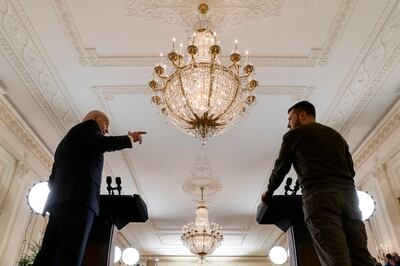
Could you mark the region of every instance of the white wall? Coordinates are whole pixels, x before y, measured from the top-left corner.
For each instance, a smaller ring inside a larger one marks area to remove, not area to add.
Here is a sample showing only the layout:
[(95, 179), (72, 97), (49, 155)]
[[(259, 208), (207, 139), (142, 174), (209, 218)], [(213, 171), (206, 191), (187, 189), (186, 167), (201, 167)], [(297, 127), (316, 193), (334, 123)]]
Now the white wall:
[(40, 180), (46, 180), (48, 177), (52, 156), (13, 108), (8, 102), (4, 95), (0, 95), (0, 265), (9, 266), (15, 264), (19, 256), (25, 251), (26, 247), (24, 240), (28, 243), (32, 240), (37, 240), (41, 238), (41, 232), (46, 224), (46, 219), (40, 216), (32, 215), (26, 200), (26, 196), (30, 187), (36, 182)]
[(354, 153), (353, 157), (356, 167), (356, 185), (358, 189), (366, 191), (372, 195), (376, 203), (376, 209), (373, 216), (366, 223), (369, 240), (369, 250), (377, 257), (382, 256), (382, 253), (386, 253), (395, 251), (400, 252), (400, 203), (399, 199), (400, 195), (400, 101), (398, 101), (385, 117)]

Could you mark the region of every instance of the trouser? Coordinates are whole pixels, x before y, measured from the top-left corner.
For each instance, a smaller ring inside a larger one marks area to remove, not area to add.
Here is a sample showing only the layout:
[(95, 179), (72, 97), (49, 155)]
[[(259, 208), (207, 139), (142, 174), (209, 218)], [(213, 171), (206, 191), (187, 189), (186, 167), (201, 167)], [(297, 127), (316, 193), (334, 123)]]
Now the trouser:
[(309, 193), (303, 197), (303, 207), (306, 224), (313, 239), (314, 245), (322, 266), (376, 266), (367, 248), (367, 237), (364, 225), (358, 205), (358, 197), (355, 190), (323, 189), (316, 192)]
[(52, 207), (51, 212), (41, 248), (35, 259), (33, 266), (81, 266), (82, 264), (89, 235), (93, 222), (95, 214), (92, 210), (86, 207), (78, 205), (65, 204)]

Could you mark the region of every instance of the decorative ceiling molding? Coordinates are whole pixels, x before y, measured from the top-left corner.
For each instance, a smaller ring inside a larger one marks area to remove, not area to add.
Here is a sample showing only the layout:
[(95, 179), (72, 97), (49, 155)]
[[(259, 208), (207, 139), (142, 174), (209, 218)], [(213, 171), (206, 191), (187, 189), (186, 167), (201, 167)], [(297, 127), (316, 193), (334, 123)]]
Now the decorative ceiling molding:
[(328, 63), (329, 57), (336, 47), (337, 43), (340, 38), (351, 15), (351, 13), (357, 2), (357, 0), (342, 0), (342, 1), (337, 11), (334, 19), (331, 25), (324, 43), (321, 48), (318, 57), (320, 66), (323, 66)]
[(0, 79), (0, 95), (2, 95), (6, 94), (4, 85), (2, 81)]
[[(85, 47), (76, 24), (69, 8), (65, 0), (50, 0), (53, 6), (64, 30), (72, 45), (81, 65), (89, 67), (112, 67), (153, 66), (158, 60), (158, 56), (102, 56), (97, 53), (96, 49)], [(252, 62), (255, 66), (276, 67), (314, 67), (318, 65), (324, 66), (328, 61), (329, 57), (335, 48), (355, 5), (358, 0), (342, 0), (331, 25), (326, 38), (321, 48), (315, 49), (310, 49), (309, 54), (305, 56), (293, 57), (278, 57), (260, 56), (252, 57)], [(252, 1), (255, 3), (247, 2), (246, 1), (247, 12), (233, 13), (231, 19), (235, 21), (249, 21), (251, 16), (255, 19), (261, 15), (260, 10), (252, 8), (269, 3), (273, 4), (266, 9), (272, 10), (276, 10), (282, 6), (283, 0), (274, 1), (264, 0), (268, 2)], [(176, 1), (168, 0), (159, 5), (157, 1), (144, 2), (144, 1), (139, 2), (124, 0), (126, 6), (134, 6), (141, 5), (144, 9), (154, 4), (164, 10), (168, 10)], [(159, 10), (160, 15), (155, 12), (150, 15), (145, 11), (140, 16), (152, 19), (169, 19), (169, 14)], [(246, 9), (239, 1), (231, 0), (225, 0), (227, 5), (242, 6), (242, 9)], [(192, 0), (181, 1), (183, 7), (186, 3), (197, 2)], [(191, 15), (190, 11), (187, 15), (190, 22)], [(221, 1), (214, 0), (219, 6)], [(222, 58), (222, 60), (227, 60), (227, 58)], [(131, 12), (139, 12), (136, 10)], [(172, 18), (171, 21), (176, 21)]]
[[(207, 257), (207, 261), (218, 262), (216, 261), (221, 261), (232, 262), (241, 263), (258, 262), (265, 263), (267, 259), (265, 255), (260, 256), (209, 256)], [(163, 256), (145, 255), (141, 255), (141, 259), (152, 259), (156, 258), (160, 262), (179, 262), (186, 261), (191, 264), (195, 264), (198, 260), (198, 258), (194, 256)]]
[[(378, 125), (375, 129), (359, 147), (355, 152), (353, 157), (355, 168), (359, 169), (362, 165), (365, 162), (376, 152), (382, 143), (390, 137), (393, 132), (400, 129), (400, 99)], [(385, 156), (384, 161), (387, 161), (394, 153), (398, 151), (400, 146), (397, 145)]]
[[(209, 9), (207, 14), (207, 18), (212, 24), (216, 28), (227, 25), (235, 25), (250, 22), (259, 21), (271, 17), (280, 17), (285, 0), (274, 0), (252, 1), (246, 2), (234, 0), (209, 0), (204, 2), (208, 4)], [(125, 10), (124, 16), (134, 16), (142, 18), (149, 21), (154, 21), (167, 24), (184, 26), (190, 29), (199, 21), (200, 17), (198, 9), (199, 0), (185, 0), (177, 1), (173, 0), (161, 1), (140, 1), (122, 0), (122, 5)]]
[[(182, 243), (180, 239), (180, 237), (182, 234), (182, 228), (163, 228), (157, 227), (155, 231), (155, 234), (160, 238), (161, 246), (166, 247), (182, 247)], [(224, 242), (224, 246), (227, 247), (233, 247), (237, 248), (238, 247), (242, 247), (245, 239), (247, 236), (249, 232), (249, 228), (240, 227), (238, 228), (225, 228), (224, 226), (223, 230), (224, 238), (225, 236)], [(165, 239), (165, 237), (174, 237), (175, 239), (179, 239), (179, 244), (177, 245), (172, 243), (168, 243), (168, 241), (163, 239)], [(227, 236), (232, 237), (236, 237), (238, 241), (235, 241), (235, 243), (227, 243)]]
[[(33, 28), (30, 22), (18, 0), (0, 0), (0, 49), (7, 58), (14, 69), (52, 123), (59, 134), (64, 135), (68, 129), (80, 121), (77, 117), (78, 111), (62, 80), (37, 34)], [(105, 162), (105, 174), (110, 173), (110, 167)], [(0, 94), (5, 94), (5, 88), (0, 88)]]
[[(53, 162), (51, 153), (48, 150), (37, 137), (33, 131), (29, 127), (8, 102), (4, 96), (0, 95), (0, 118), (8, 127), (23, 143), (26, 147), (39, 161), (46, 169), (50, 170), (52, 166)], [(11, 151), (16, 154), (18, 154), (12, 147)], [(17, 158), (19, 160), (23, 160), (23, 157)], [(5, 146), (8, 144), (2, 142)]]
[(352, 127), (370, 101), (380, 88), (388, 76), (400, 60), (400, 5), (398, 1), (392, 0), (387, 3), (384, 10), (358, 56), (327, 109), (329, 113), (326, 113), (323, 121), (345, 135), (349, 132)]
[(253, 94), (258, 95), (272, 95), (276, 96), (281, 95), (287, 95), (291, 96), (291, 100), (293, 101), (310, 100), (315, 90), (315, 88), (313, 87), (301, 86), (258, 86)]
[[(130, 86), (98, 86), (91, 89), (96, 96), (102, 106), (106, 108), (106, 101), (113, 101), (115, 95), (151, 95), (152, 93), (151, 89), (144, 85), (139, 85), (137, 86), (134, 85)], [(308, 100), (311, 98), (313, 94), (315, 89), (314, 87), (300, 86), (271, 86), (259, 85), (253, 94), (258, 95), (287, 95), (291, 96), (291, 101)]]
[(19, 76), (55, 127), (60, 134), (63, 133), (78, 121), (76, 108), (64, 85), (62, 80), (39, 38), (28, 19), (23, 9), (17, 0), (0, 0), (0, 49), (9, 61), (11, 65)]

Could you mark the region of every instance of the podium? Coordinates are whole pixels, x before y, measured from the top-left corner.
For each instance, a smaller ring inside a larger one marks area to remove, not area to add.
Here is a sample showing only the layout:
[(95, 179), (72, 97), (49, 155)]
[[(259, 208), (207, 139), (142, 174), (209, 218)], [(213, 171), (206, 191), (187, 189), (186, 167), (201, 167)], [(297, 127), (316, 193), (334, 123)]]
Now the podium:
[(291, 266), (319, 266), (321, 265), (317, 256), (312, 240), (311, 236), (304, 222), (304, 215), (302, 207), (302, 200), (301, 195), (275, 195), (268, 206), (262, 203), (258, 206), (256, 219), (259, 224), (274, 224), (284, 232), (286, 232), (288, 238), (290, 263)]
[(119, 230), (126, 226), (129, 222), (144, 223), (148, 218), (147, 206), (138, 194), (132, 195), (100, 195), (99, 206), (100, 204), (100, 211), (99, 216), (95, 217), (92, 229), (90, 233), (83, 264), (85, 266), (105, 266), (114, 265), (111, 249), (113, 234), (115, 227)]

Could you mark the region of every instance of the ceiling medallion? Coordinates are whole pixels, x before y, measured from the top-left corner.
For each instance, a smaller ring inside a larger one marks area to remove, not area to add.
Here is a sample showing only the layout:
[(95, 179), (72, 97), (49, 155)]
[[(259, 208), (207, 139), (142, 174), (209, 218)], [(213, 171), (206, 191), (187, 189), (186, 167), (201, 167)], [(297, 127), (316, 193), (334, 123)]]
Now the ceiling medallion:
[[(220, 63), (219, 56), (221, 50), (215, 34), (210, 29), (212, 25), (206, 20), (206, 14), (209, 6), (203, 3), (198, 6), (201, 16), (201, 20), (196, 26), (196, 30), (186, 48), (186, 53), (183, 52), (183, 43), (178, 52), (175, 46), (175, 37), (173, 41), (172, 50), (168, 55), (169, 62), (173, 69), (168, 75), (162, 60), (162, 54), (160, 54), (160, 63), (154, 67), (153, 79), (148, 83), (153, 92), (152, 102), (158, 107), (162, 114), (169, 118), (176, 126), (188, 134), (196, 137), (204, 143), (211, 137), (222, 133), (226, 130), (245, 113), (257, 98), (252, 94), (258, 83), (254, 78), (254, 67), (249, 63), (248, 52), (246, 54), (245, 62), (241, 62), (241, 56), (238, 52), (236, 39), (234, 49), (230, 57), (231, 64), (227, 67)], [(245, 65), (242, 70), (241, 64)]]

